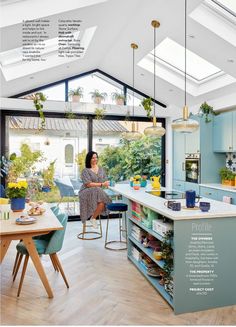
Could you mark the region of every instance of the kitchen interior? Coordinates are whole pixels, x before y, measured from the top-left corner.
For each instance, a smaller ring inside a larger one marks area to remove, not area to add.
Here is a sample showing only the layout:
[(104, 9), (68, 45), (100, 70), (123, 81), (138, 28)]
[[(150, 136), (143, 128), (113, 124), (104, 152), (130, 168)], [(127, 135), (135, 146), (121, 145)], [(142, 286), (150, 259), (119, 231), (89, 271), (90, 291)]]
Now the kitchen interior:
[[(1, 4), (1, 9), (4, 13), (0, 32), (3, 40), (0, 53), (1, 69), (1, 105), (0, 109), (1, 131), (0, 144), (1, 156), (6, 156), (14, 141), (37, 138), (36, 147), (50, 135), (63, 133), (65, 142), (71, 134), (57, 127), (47, 133), (39, 128), (40, 118), (30, 95), (49, 89), (60, 88), (59, 92), (55, 91), (55, 98), (48, 97), (43, 103), (43, 110), (46, 120), (75, 119), (86, 120), (87, 132), (84, 144), (87, 152), (95, 145), (101, 150), (111, 142), (113, 135), (109, 130), (105, 137), (99, 136), (96, 144), (93, 140), (93, 125), (119, 121), (119, 138), (110, 148), (118, 148), (126, 141), (131, 149), (133, 144), (146, 137), (161, 145), (161, 158), (158, 162), (158, 173), (149, 174), (148, 180), (134, 170), (126, 180), (110, 181), (109, 194), (113, 196), (113, 203), (128, 206), (126, 211), (114, 211), (100, 221), (101, 236), (87, 240), (83, 234), (84, 228), (80, 220), (73, 219), (67, 224), (63, 246), (59, 254), (64, 271), (70, 287), (65, 287), (55, 260), (51, 262), (46, 255), (37, 255), (45, 271), (44, 279), (32, 259), (26, 272), (22, 269), (24, 282), (20, 296), (16, 296), (19, 281), (13, 283), (11, 278), (16, 252), (16, 243), (26, 235), (17, 231), (9, 247), (2, 252), (1, 293), (2, 321), (4, 325), (33, 324), (42, 325), (233, 325), (236, 320), (235, 258), (236, 197), (236, 61), (235, 57), (236, 9), (234, 0), (165, 0), (151, 0), (147, 4), (140, 0), (102, 0), (92, 1), (88, 4), (78, 3), (57, 4), (54, 0), (38, 12), (30, 1), (6, 1)], [(79, 59), (59, 61), (53, 51), (47, 53), (50, 63), (24, 63), (18, 57), (18, 49), (21, 45), (22, 21), (26, 19), (38, 19), (42, 17), (50, 17), (52, 24), (50, 33), (52, 40), (57, 37), (56, 22), (62, 17), (82, 20), (83, 35), (92, 32), (84, 55)], [(86, 100), (75, 102), (71, 100), (68, 93), (71, 80), (92, 74), (92, 81), (98, 73), (101, 79), (121, 89), (126, 97), (124, 104), (105, 103), (97, 104)], [(198, 266), (191, 257), (191, 248), (197, 249), (202, 256), (199, 261), (207, 255), (194, 237), (208, 237), (206, 245), (210, 253), (207, 264)], [(125, 251), (110, 251), (106, 249), (106, 236), (110, 230), (112, 239), (119, 237), (126, 244)], [(1, 220), (1, 245), (10, 237), (9, 224), (19, 217), (11, 211), (9, 220), (2, 215)], [(12, 116), (29, 118), (33, 127), (17, 127), (15, 139), (11, 138), (13, 128), (17, 125), (17, 119), (8, 119)], [(52, 217), (52, 204), (45, 201), (41, 218)], [(142, 98), (151, 99), (150, 114), (141, 103)], [(59, 156), (60, 146), (55, 142), (50, 154)], [(204, 273), (212, 271), (208, 277), (196, 276), (198, 270)], [(3, 172), (0, 183), (5, 186), (6, 179)], [(37, 226), (38, 222), (29, 226), (16, 226), (19, 228)], [(105, 110), (98, 117), (96, 109)], [(5, 203), (3, 199), (0, 205), (2, 210)], [(93, 32), (86, 30), (93, 27)], [(82, 233), (82, 240), (77, 236)]]

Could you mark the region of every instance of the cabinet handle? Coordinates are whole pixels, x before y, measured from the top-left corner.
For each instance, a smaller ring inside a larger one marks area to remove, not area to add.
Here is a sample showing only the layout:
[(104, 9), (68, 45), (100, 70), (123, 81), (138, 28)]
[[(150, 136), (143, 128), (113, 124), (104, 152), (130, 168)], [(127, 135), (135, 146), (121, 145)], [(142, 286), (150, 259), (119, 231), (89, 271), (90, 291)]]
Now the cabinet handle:
[(208, 192), (204, 194), (208, 195), (212, 195), (212, 193)]
[(230, 147), (229, 145), (229, 149), (232, 149), (231, 145)]
[(182, 166), (182, 170), (185, 171), (185, 163), (183, 161)]

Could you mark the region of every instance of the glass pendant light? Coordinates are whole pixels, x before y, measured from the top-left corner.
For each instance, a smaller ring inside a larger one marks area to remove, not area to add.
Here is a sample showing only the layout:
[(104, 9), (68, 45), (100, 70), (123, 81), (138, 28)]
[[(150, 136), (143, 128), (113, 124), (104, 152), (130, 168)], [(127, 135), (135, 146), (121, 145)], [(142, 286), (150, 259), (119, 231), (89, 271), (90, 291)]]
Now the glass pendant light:
[(144, 133), (147, 136), (155, 138), (163, 136), (165, 134), (165, 130), (161, 125), (161, 123), (157, 123), (156, 121), (155, 110), (155, 99), (156, 81), (156, 27), (157, 29), (160, 25), (159, 21), (153, 20), (151, 23), (154, 29), (154, 98), (154, 107), (153, 124), (152, 126), (145, 128)]
[[(135, 126), (135, 122), (132, 122), (131, 131), (126, 132), (122, 133), (122, 138), (127, 140), (128, 141), (132, 141), (139, 140), (142, 136), (142, 134), (137, 130), (136, 130)], [(133, 108), (132, 113), (134, 118), (134, 75), (135, 57), (135, 50), (138, 49), (138, 45), (132, 42), (131, 47), (133, 50), (133, 72), (132, 76), (133, 82), (132, 88), (133, 86), (133, 101), (132, 106)]]
[(186, 103), (187, 103), (186, 81), (187, 81), (187, 70), (186, 66), (187, 58), (187, 12), (187, 1), (185, 0), (185, 66), (184, 83), (185, 93), (184, 98), (184, 102), (185, 104), (183, 108), (183, 117), (175, 120), (172, 123), (172, 128), (175, 132), (186, 133), (186, 134), (191, 133), (195, 131), (199, 128), (199, 124), (196, 120), (190, 119), (189, 118), (188, 107)]

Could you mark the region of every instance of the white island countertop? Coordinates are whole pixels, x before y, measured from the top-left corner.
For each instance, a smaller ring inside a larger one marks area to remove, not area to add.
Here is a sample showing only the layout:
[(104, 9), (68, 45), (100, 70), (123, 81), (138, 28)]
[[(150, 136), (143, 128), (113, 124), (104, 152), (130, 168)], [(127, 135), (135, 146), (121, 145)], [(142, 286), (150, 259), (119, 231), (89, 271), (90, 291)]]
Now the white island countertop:
[[(198, 218), (203, 218), (236, 217), (236, 205), (233, 205), (226, 203), (206, 198), (201, 198), (200, 201), (205, 201), (210, 202), (211, 206), (210, 210), (207, 212), (203, 212), (199, 209), (192, 210), (188, 209), (181, 208), (181, 211), (173, 211), (165, 206), (164, 204), (167, 200), (157, 196), (152, 195), (146, 192), (151, 190), (151, 186), (149, 185), (145, 188), (140, 188), (140, 190), (135, 190), (127, 184), (116, 184), (114, 187), (110, 187), (111, 190), (120, 194), (129, 199), (153, 210), (173, 220), (186, 220)], [(181, 202), (181, 206), (184, 207), (185, 205), (185, 199), (176, 199), (175, 201)], [(165, 188), (161, 188), (161, 190), (166, 190)], [(195, 205), (198, 206), (198, 204)]]

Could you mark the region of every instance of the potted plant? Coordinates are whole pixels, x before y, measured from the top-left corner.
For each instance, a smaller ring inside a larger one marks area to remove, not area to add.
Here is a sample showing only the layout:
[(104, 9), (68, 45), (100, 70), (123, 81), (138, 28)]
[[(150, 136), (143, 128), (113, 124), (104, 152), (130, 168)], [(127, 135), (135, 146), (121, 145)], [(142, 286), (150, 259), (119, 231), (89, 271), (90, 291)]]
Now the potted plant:
[(90, 92), (92, 100), (93, 100), (95, 104), (101, 104), (101, 102), (105, 100), (107, 96), (107, 93), (105, 92), (101, 93), (98, 89), (96, 89), (92, 92)]
[(111, 94), (112, 102), (113, 100), (116, 104), (117, 105), (124, 105), (125, 96), (123, 92), (114, 91), (116, 92), (112, 92)]
[(234, 186), (235, 182), (235, 178), (236, 174), (232, 171), (229, 169), (225, 167), (224, 167), (220, 169), (219, 173), (221, 178), (222, 184), (223, 185)]
[(75, 89), (71, 89), (69, 92), (69, 97), (73, 98), (72, 99), (72, 102), (80, 102), (80, 99), (83, 98), (83, 89), (82, 87), (78, 87)]
[(25, 200), (27, 192), (28, 184), (26, 181), (19, 181), (17, 182), (9, 182), (7, 186), (7, 190), (6, 193), (11, 202), (11, 207), (12, 211), (17, 212), (23, 211), (25, 207)]
[(216, 113), (213, 109), (214, 108), (206, 103), (208, 102), (204, 102), (200, 107), (199, 114), (204, 117), (205, 115), (205, 122), (207, 123), (211, 122), (211, 118), (210, 120), (209, 115), (217, 115), (220, 113)]
[(152, 99), (150, 97), (148, 98), (144, 98), (141, 103), (141, 104), (146, 112), (147, 113), (147, 117), (150, 118), (151, 118), (151, 112), (153, 108), (152, 104), (153, 105)]
[(56, 160), (53, 160), (46, 169), (43, 169), (42, 174), (43, 180), (43, 184), (42, 191), (45, 192), (50, 192), (52, 187), (54, 186), (54, 180), (55, 168), (55, 164)]

